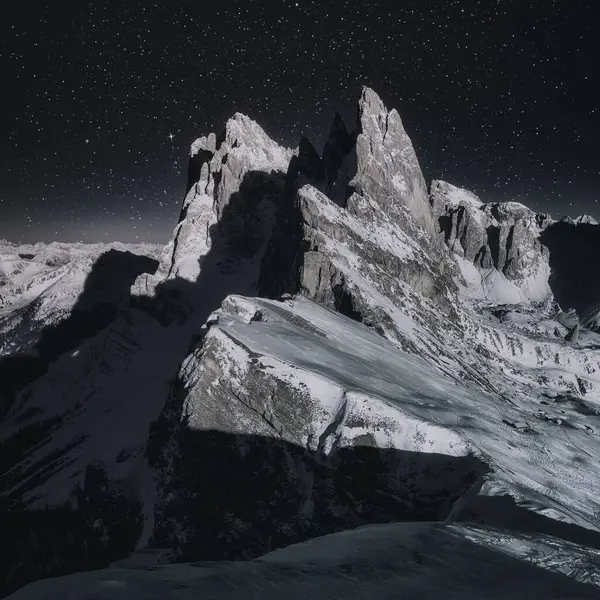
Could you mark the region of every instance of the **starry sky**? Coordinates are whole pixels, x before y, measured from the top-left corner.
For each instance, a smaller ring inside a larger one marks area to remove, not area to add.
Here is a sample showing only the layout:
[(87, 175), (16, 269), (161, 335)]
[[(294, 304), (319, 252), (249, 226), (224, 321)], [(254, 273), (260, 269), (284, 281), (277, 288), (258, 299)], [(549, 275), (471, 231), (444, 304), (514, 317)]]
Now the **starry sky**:
[(516, 200), (554, 216), (588, 213), (600, 219), (600, 160), (597, 137), (600, 130), (598, 2), (571, 0), (318, 0), (242, 0), (150, 2), (146, 0), (67, 0), (32, 3), (10, 0), (2, 3), (0, 50), (3, 113), (0, 128), (0, 238), (23, 242), (48, 241), (167, 241), (177, 220), (185, 185), (189, 146), (197, 136), (220, 131), (236, 110), (258, 121), (274, 139), (293, 148), (303, 134), (320, 150), (336, 110), (352, 125), (361, 84), (370, 85), (390, 108), (397, 108), (414, 143), (427, 178), (440, 178), (471, 189), (485, 201)]

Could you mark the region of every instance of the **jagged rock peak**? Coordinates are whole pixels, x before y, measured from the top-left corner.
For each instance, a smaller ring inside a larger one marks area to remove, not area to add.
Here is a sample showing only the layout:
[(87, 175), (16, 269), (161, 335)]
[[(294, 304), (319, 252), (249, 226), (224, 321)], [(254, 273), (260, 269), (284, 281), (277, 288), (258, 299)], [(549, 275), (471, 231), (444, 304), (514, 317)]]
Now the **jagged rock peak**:
[(337, 138), (341, 138), (350, 139), (351, 135), (347, 127), (343, 118), (340, 113), (336, 110), (334, 117), (329, 136), (329, 140)]
[(582, 224), (583, 225), (598, 225), (598, 221), (589, 215), (580, 215), (579, 217), (573, 218), (569, 216), (563, 216), (560, 220), (560, 222), (569, 224), (574, 226)]
[(405, 221), (407, 210), (417, 223), (434, 237), (436, 232), (426, 184), (412, 143), (404, 128), (399, 114), (395, 109), (388, 111), (379, 96), (371, 88), (363, 87), (358, 106), (358, 135), (356, 143), (357, 173), (351, 183), (357, 193), (368, 195), (379, 204), (386, 214), (401, 223)]
[(589, 215), (581, 215), (575, 219), (575, 223), (578, 224), (583, 224), (598, 225), (598, 221), (591, 216)]
[(472, 193), (442, 181), (432, 181), (430, 202), (441, 234), (446, 244), (453, 253), (484, 270), (495, 269), (526, 291), (528, 296), (537, 301), (550, 296), (550, 290), (547, 283), (549, 274), (548, 251), (539, 240), (540, 233), (552, 223), (552, 219), (547, 215), (535, 212), (519, 202), (484, 203)]
[(248, 157), (253, 169), (261, 169), (286, 171), (290, 158), (298, 151), (282, 147), (269, 136), (260, 125), (242, 113), (237, 113), (227, 121), (224, 132), (218, 137), (213, 133), (199, 138), (192, 144), (190, 153), (192, 158), (202, 150), (214, 153), (219, 153), (221, 158), (235, 148), (247, 148), (251, 153)]
[(301, 187), (300, 181), (297, 181), (298, 176), (303, 175), (305, 179), (305, 183), (309, 182), (317, 185), (323, 182), (325, 176), (323, 162), (318, 152), (313, 145), (304, 135), (300, 140), (297, 150), (290, 164), (287, 180), (291, 184), (297, 187)]
[[(200, 259), (207, 256), (217, 238), (228, 235), (239, 240), (244, 238), (236, 228), (242, 220), (233, 215), (242, 213), (245, 219), (252, 219), (251, 237), (262, 249), (275, 199), (283, 188), (283, 182), (292, 158), (297, 155), (298, 151), (283, 147), (269, 137), (259, 124), (241, 113), (236, 113), (226, 124), (224, 131), (218, 136), (213, 133), (199, 138), (193, 143), (190, 151), (191, 157), (188, 172), (188, 185), (179, 220), (171, 239), (165, 248), (158, 270), (151, 276), (145, 275), (138, 278), (131, 289), (134, 296), (152, 296), (159, 284), (174, 278), (195, 283), (200, 275)], [(236, 208), (228, 208), (233, 197)]]
[(362, 133), (369, 133), (377, 141), (391, 150), (394, 157), (398, 154), (407, 165), (420, 171), (418, 160), (411, 141), (405, 130), (398, 111), (394, 109), (388, 111), (380, 97), (370, 88), (363, 86), (359, 105), (359, 123)]
[(323, 159), (326, 163), (332, 155), (342, 154), (346, 154), (350, 152), (355, 140), (356, 132), (350, 132), (347, 127), (340, 113), (336, 111), (334, 118), (327, 140), (324, 146), (323, 155)]
[(207, 136), (203, 136), (194, 141), (190, 149), (190, 157), (192, 158), (199, 154), (199, 152), (204, 151), (215, 153), (216, 149), (216, 136), (213, 132)]
[(334, 118), (327, 140), (324, 146), (322, 157), (329, 176), (333, 175), (335, 171), (341, 167), (345, 157), (352, 151), (356, 136), (356, 132), (350, 133), (340, 113), (336, 112)]
[(434, 209), (434, 215), (445, 209), (456, 208), (460, 206), (468, 206), (476, 208), (481, 208), (485, 204), (474, 193), (441, 180), (433, 180), (431, 184), (430, 193), (430, 201)]
[(319, 160), (320, 156), (312, 143), (304, 136), (302, 136), (299, 143), (296, 154), (298, 156), (303, 155), (307, 155), (311, 157), (311, 160)]

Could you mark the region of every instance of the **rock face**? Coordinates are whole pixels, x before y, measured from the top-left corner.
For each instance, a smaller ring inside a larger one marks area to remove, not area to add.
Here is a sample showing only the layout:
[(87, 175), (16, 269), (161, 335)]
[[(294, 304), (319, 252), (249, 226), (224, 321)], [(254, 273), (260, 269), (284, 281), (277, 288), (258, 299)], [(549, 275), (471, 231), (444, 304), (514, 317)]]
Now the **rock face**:
[(402, 224), (406, 220), (405, 211), (407, 210), (417, 223), (431, 236), (436, 232), (431, 210), (428, 200), (427, 187), (411, 141), (404, 128), (398, 112), (394, 110), (388, 111), (379, 97), (370, 88), (363, 88), (362, 94), (359, 104), (359, 125), (356, 146), (357, 172), (350, 184), (357, 194), (369, 197), (377, 203), (385, 214), (397, 223)]
[(439, 232), (450, 251), (459, 259), (474, 264), (478, 271), (468, 271), (461, 262), (464, 277), (479, 278), (486, 295), (510, 303), (548, 300), (554, 298), (565, 312), (572, 309), (579, 315), (583, 326), (596, 330), (600, 321), (597, 300), (600, 296), (599, 280), (594, 258), (600, 248), (600, 228), (592, 217), (585, 215), (576, 218), (564, 217), (556, 222), (547, 214), (536, 213), (520, 203), (510, 202), (485, 204), (472, 193), (442, 181), (433, 180), (430, 190), (430, 201)]
[(427, 195), (426, 186), (412, 145), (395, 110), (388, 112), (379, 98), (372, 90), (365, 88), (359, 101), (357, 131), (351, 135), (337, 114), (321, 162), (308, 142), (302, 143), (297, 157), (292, 160), (283, 203), (277, 214), (277, 225), (261, 270), (261, 293), (274, 297), (282, 293), (300, 291), (309, 298), (341, 311), (352, 318), (372, 321), (371, 290), (376, 290), (391, 301), (392, 309), (404, 304), (406, 294), (413, 290), (430, 300), (447, 315), (452, 313), (452, 295), (456, 290), (451, 275), (455, 269), (433, 234), (433, 216)]
[(427, 255), (420, 244), (416, 242), (383, 211), (378, 203), (368, 196), (354, 194), (349, 198), (347, 211), (341, 210), (323, 194), (311, 186), (305, 186), (298, 193), (297, 201), (303, 227), (303, 245), (304, 251), (300, 276), (300, 289), (305, 296), (348, 315), (368, 321), (373, 308), (369, 299), (374, 289), (391, 301), (393, 306), (401, 306), (406, 293), (403, 284), (436, 304), (449, 315), (452, 310), (452, 295), (455, 288), (450, 277), (444, 277), (444, 268), (450, 268), (433, 245), (431, 254)]
[(578, 322), (573, 328), (569, 330), (569, 331), (565, 337), (565, 340), (573, 344), (577, 342), (579, 336), (580, 326)]
[[(404, 282), (449, 311), (452, 303), (448, 295), (454, 284), (448, 274), (453, 268), (439, 247), (436, 238), (430, 235), (434, 228), (426, 187), (413, 147), (396, 110), (388, 111), (375, 93), (366, 87), (359, 101), (357, 131), (351, 134), (337, 114), (322, 156), (304, 138), (296, 151), (286, 150), (274, 143), (257, 124), (240, 114), (228, 122), (224, 135), (199, 138), (192, 147), (189, 188), (172, 241), (168, 244), (156, 275), (140, 277), (133, 288), (134, 294), (149, 297), (169, 291), (169, 311), (185, 314), (201, 311), (206, 317), (228, 293), (274, 295), (303, 290), (310, 296), (337, 307), (353, 304), (349, 274), (330, 258), (336, 253), (318, 251), (319, 235), (326, 231), (334, 243), (351, 239), (370, 248), (365, 268), (372, 270), (371, 281), (379, 286), (381, 270), (391, 269), (390, 276)], [(321, 214), (320, 233), (315, 237), (313, 222)], [(388, 292), (397, 285), (390, 278), (385, 285)], [(180, 297), (185, 297), (186, 306), (181, 307)], [(179, 306), (174, 310), (174, 294)], [(211, 280), (210, 290), (203, 282)]]
[(431, 187), (431, 204), (438, 223), (438, 229), (449, 249), (454, 253), (484, 271), (496, 270), (520, 288), (525, 288), (527, 297), (532, 300), (543, 300), (551, 294), (547, 283), (549, 272), (549, 250), (541, 243), (540, 234), (553, 222), (549, 215), (536, 213), (520, 203), (512, 202), (483, 204), (474, 194), (442, 181), (433, 180)]

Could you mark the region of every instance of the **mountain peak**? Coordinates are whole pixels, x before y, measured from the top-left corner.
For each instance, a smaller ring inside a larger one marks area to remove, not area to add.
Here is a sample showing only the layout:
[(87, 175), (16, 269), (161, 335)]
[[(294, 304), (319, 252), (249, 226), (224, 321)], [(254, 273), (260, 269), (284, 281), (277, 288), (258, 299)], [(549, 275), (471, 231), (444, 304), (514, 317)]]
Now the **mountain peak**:
[(580, 224), (585, 224), (598, 225), (598, 221), (591, 216), (589, 215), (581, 215), (575, 219), (575, 223)]
[(324, 146), (322, 158), (326, 163), (333, 158), (332, 155), (337, 155), (341, 153), (345, 155), (351, 151), (354, 140), (354, 135), (350, 133), (343, 118), (339, 112), (336, 112), (330, 129), (329, 134)]
[(199, 153), (203, 151), (213, 153), (213, 155), (216, 150), (216, 136), (213, 132), (207, 136), (203, 136), (195, 140), (192, 144), (190, 150), (190, 157), (192, 158), (199, 154)]
[(573, 218), (569, 216), (563, 216), (560, 220), (560, 222), (569, 224), (573, 226), (582, 224), (583, 225), (598, 225), (598, 221), (590, 215), (580, 215), (580, 216)]
[(412, 217), (435, 240), (436, 230), (430, 205), (427, 188), (413, 145), (405, 130), (399, 114), (396, 110), (388, 111), (380, 97), (371, 88), (363, 87), (361, 97), (358, 104), (358, 129), (359, 133), (356, 144), (358, 163), (357, 174), (353, 181), (354, 188), (367, 194), (373, 198), (391, 218), (406, 221), (405, 208)]
[(348, 130), (345, 122), (343, 118), (337, 110), (334, 114), (334, 118), (332, 126), (332, 130), (345, 130), (348, 134)]
[(378, 94), (372, 89), (366, 86), (362, 86), (361, 92), (361, 96), (359, 102), (359, 109), (367, 108), (371, 110), (371, 112), (382, 113), (387, 113), (386, 107)]
[(473, 193), (442, 180), (433, 180), (430, 187), (431, 202), (435, 204), (438, 200), (442, 200), (447, 210), (451, 208), (456, 208), (460, 206), (466, 206), (479, 207), (483, 206), (483, 202)]
[(265, 137), (269, 137), (258, 123), (243, 113), (237, 112), (226, 122), (226, 135), (245, 137), (250, 136), (256, 136), (261, 138)]

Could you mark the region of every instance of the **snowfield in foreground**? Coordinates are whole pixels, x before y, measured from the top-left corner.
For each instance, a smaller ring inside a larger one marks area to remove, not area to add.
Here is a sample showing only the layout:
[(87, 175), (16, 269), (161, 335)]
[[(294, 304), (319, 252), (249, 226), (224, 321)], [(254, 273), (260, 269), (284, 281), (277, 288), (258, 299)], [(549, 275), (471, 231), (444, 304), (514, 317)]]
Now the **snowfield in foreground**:
[(596, 599), (600, 591), (600, 553), (571, 545), (567, 548), (551, 539), (507, 534), (484, 528), (469, 528), (436, 523), (399, 523), (372, 526), (319, 538), (274, 552), (254, 561), (181, 564), (161, 567), (112, 568), (33, 583), (11, 596), (9, 600), (113, 600), (134, 598), (138, 600), (278, 600), (285, 597), (291, 600), (311, 598), (315, 600), (381, 600), (395, 598), (410, 600), (463, 600), (470, 598), (493, 600), (515, 600), (525, 598), (548, 598), (570, 600)]

